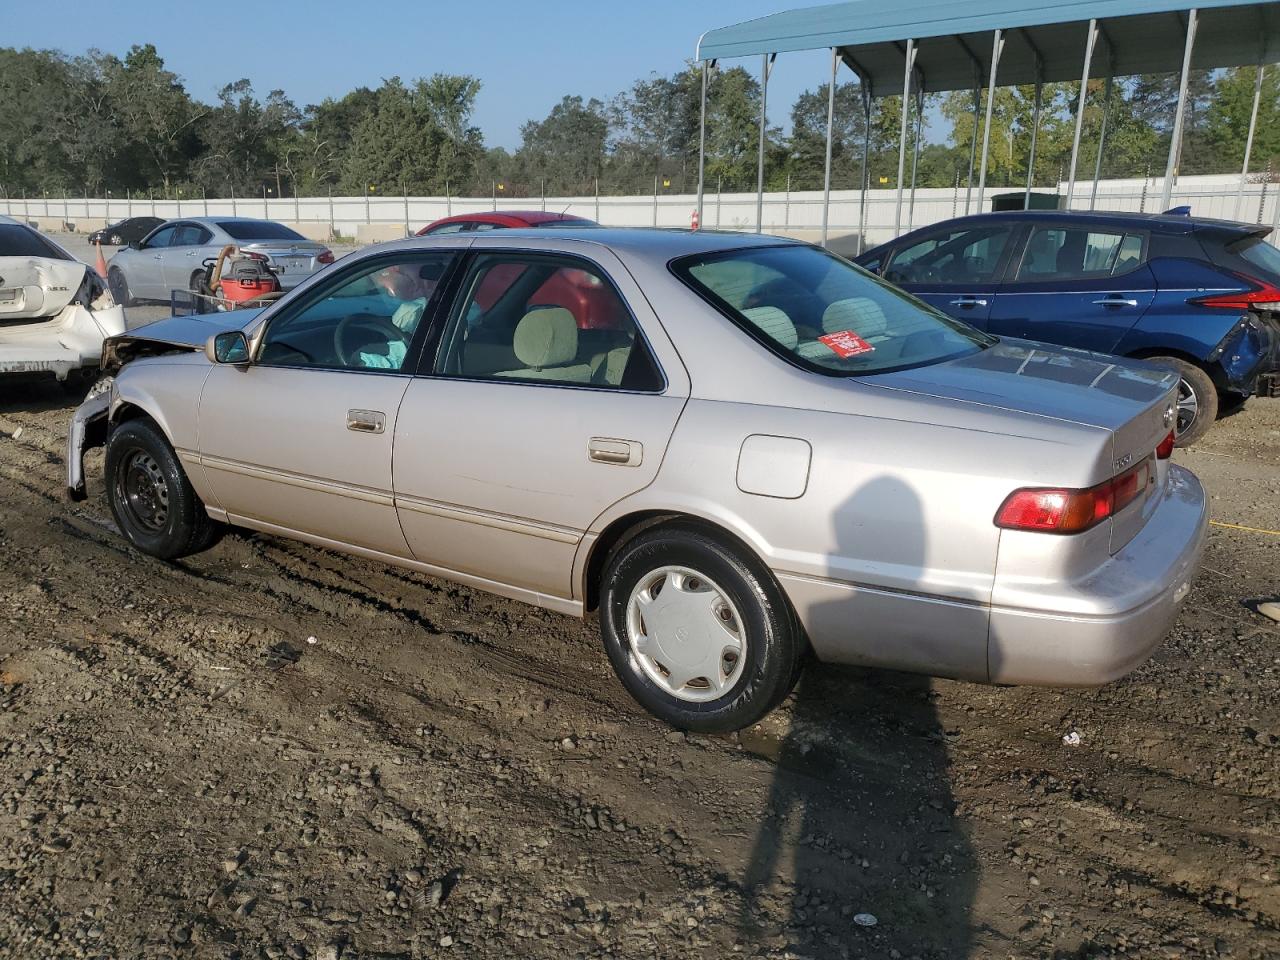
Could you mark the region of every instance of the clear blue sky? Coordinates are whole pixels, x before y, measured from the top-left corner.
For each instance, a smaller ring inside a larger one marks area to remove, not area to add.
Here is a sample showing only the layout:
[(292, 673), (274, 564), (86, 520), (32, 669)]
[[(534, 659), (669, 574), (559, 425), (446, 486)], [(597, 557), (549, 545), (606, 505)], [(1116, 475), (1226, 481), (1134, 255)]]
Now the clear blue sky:
[[(209, 4), (131, 0), (92, 2), (0, 0), (0, 46), (54, 48), (78, 55), (93, 47), (122, 56), (132, 44), (152, 42), (194, 96), (211, 101), (222, 84), (247, 76), (260, 94), (279, 87), (301, 106), (397, 75), (408, 79), (437, 72), (473, 74), (484, 81), (474, 117), (490, 146), (516, 147), (522, 121), (543, 117), (565, 93), (608, 99), (652, 71), (669, 75), (693, 56), (697, 38), (708, 29), (802, 5), (806, 0), (650, 0), (633, 4), (602, 0), (470, 0), (464, 3), (433, 0), (304, 0)], [(826, 51), (780, 55), (769, 85), (770, 123), (788, 127), (788, 109), (800, 91), (825, 83), (830, 61)], [(758, 58), (739, 61), (754, 73), (759, 71)], [(853, 76), (841, 67), (842, 82)]]

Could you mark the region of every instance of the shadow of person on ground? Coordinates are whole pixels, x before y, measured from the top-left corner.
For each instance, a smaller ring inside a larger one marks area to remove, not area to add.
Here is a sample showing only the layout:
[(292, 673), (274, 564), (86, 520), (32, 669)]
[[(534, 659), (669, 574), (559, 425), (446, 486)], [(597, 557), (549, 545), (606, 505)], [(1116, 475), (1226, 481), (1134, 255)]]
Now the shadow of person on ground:
[[(810, 662), (790, 704), (789, 730), (783, 739), (767, 739), (766, 724), (741, 733), (742, 745), (775, 761), (776, 770), (743, 884), (742, 938), (757, 956), (788, 950), (800, 956), (822, 958), (878, 956), (965, 958), (972, 946), (971, 914), (979, 869), (967, 835), (956, 820), (948, 773), (947, 737), (934, 706), (933, 680), (920, 676)], [(926, 567), (927, 546), (923, 512), (917, 494), (898, 479), (879, 478), (864, 485), (836, 513), (835, 556), (854, 554), (854, 540), (869, 518), (894, 510), (899, 537), (872, 553), (907, 570)], [(875, 629), (865, 618), (849, 616), (848, 630)]]

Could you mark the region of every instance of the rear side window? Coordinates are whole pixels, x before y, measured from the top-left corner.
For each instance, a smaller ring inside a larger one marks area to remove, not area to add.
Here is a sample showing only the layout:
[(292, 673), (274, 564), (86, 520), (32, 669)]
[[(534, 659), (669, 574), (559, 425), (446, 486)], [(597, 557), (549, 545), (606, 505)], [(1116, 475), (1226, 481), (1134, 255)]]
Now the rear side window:
[(896, 283), (970, 283), (990, 281), (995, 276), (1011, 234), (1011, 228), (1004, 224), (985, 224), (977, 227), (947, 230), (929, 234), (894, 253), (884, 273), (886, 279)]
[(444, 334), (436, 371), (442, 375), (509, 382), (518, 381), (614, 389), (660, 391), (663, 380), (631, 313), (612, 283), (597, 267), (574, 258), (497, 252), (476, 257), (465, 279), (452, 321)]
[(218, 222), (218, 226), (234, 239), (241, 241), (266, 240), (306, 240), (299, 233), (281, 224), (269, 221), (226, 221)]
[(1127, 273), (1142, 264), (1144, 257), (1143, 235), (1093, 229), (1039, 226), (1032, 231), (1017, 271), (1014, 281), (1027, 282), (1099, 278)]
[(433, 236), (450, 234), (462, 232), (468, 229), (469, 224), (464, 221), (440, 225), (431, 229), (426, 233)]
[(62, 260), (72, 259), (32, 229), (19, 224), (0, 224), (0, 256), (32, 257)]

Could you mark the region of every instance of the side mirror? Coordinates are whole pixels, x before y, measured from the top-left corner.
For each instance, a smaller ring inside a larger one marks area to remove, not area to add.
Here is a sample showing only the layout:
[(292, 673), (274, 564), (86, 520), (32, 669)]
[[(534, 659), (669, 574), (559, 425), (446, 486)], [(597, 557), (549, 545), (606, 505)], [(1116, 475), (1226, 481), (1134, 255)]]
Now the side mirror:
[(205, 350), (206, 357), (213, 363), (239, 365), (249, 363), (249, 347), (247, 339), (243, 331), (236, 330), (221, 332), (210, 337), (206, 343)]
[(128, 248), (134, 250), (143, 250), (143, 242), (136, 240), (128, 242)]

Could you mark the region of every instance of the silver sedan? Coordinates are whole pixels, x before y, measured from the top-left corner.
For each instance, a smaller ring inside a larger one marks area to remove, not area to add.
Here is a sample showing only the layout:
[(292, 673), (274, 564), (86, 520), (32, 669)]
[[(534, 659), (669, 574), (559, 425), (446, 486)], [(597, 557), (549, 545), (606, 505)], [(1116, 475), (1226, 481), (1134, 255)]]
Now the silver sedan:
[(155, 229), (139, 242), (130, 244), (116, 253), (108, 263), (108, 282), (117, 303), (127, 305), (135, 300), (169, 300), (172, 290), (195, 290), (206, 259), (213, 258), (227, 245), (236, 245), (243, 251), (261, 255), (278, 278), (282, 289), (289, 290), (336, 258), (324, 244), (308, 240), (292, 229), (274, 221), (233, 217), (202, 217), (169, 221)]
[(1068, 685), (1104, 684), (1141, 664), (1162, 641), (1188, 591), (1206, 536), (1206, 497), (1194, 475), (1170, 462), (1177, 375), (1138, 362), (983, 335), (817, 247), (765, 237), (647, 230), (540, 230), (405, 240), (351, 256), (261, 312), (164, 320), (110, 341), (105, 367), (119, 370), (109, 390), (83, 404), (72, 422), (68, 459), (72, 496), (84, 496), (82, 449), (104, 442), (106, 495), (123, 534), (141, 551), (168, 559), (207, 548), (225, 523), (323, 545), (578, 616), (598, 610), (604, 648), (624, 685), (644, 707), (680, 728), (735, 730), (758, 719), (788, 695), (805, 657), (998, 683)]

